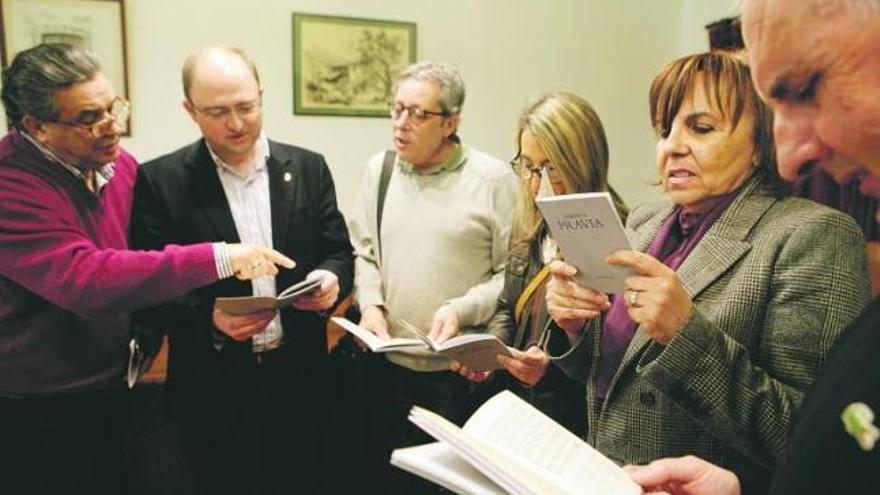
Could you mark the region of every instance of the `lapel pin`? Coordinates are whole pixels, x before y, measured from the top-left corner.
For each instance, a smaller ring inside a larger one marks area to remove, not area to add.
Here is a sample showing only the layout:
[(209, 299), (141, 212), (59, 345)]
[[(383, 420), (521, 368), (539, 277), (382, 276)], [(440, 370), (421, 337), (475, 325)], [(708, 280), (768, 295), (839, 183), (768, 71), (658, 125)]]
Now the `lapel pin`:
[(874, 418), (874, 413), (868, 405), (860, 402), (855, 402), (847, 406), (841, 416), (847, 433), (854, 437), (860, 447), (865, 451), (869, 451), (873, 450), (875, 443), (880, 435), (880, 430), (873, 424)]
[(285, 172), (283, 179), (285, 182), (289, 182), (292, 180), (292, 176), (290, 172)]

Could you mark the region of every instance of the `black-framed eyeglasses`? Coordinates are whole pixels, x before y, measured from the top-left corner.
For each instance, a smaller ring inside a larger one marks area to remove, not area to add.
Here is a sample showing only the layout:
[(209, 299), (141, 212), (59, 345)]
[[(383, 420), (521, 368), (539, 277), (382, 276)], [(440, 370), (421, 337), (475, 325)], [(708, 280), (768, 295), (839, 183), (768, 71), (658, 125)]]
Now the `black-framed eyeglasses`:
[(516, 174), (525, 180), (529, 180), (534, 176), (541, 177), (543, 172), (546, 171), (549, 179), (555, 182), (561, 180), (561, 177), (555, 167), (548, 163), (538, 165), (534, 164), (520, 155), (509, 162)]
[(409, 119), (408, 120), (416, 124), (420, 124), (427, 120), (429, 117), (434, 116), (448, 117), (452, 114), (449, 112), (440, 112), (427, 110), (417, 105), (406, 106), (399, 102), (391, 102), (389, 105), (389, 113), (393, 120), (398, 120), (405, 111)]
[(88, 111), (84, 112), (74, 120), (54, 119), (50, 121), (59, 124), (82, 129), (86, 131), (93, 137), (97, 137), (102, 129), (111, 121), (124, 126), (130, 115), (131, 106), (128, 101), (121, 97), (117, 96), (111, 103), (109, 107), (103, 110)]
[(255, 116), (261, 108), (261, 99), (259, 99), (243, 102), (227, 107), (222, 106), (202, 107), (192, 106), (193, 110), (198, 113), (202, 114), (212, 120), (219, 121), (225, 121), (234, 115), (241, 119), (246, 119)]

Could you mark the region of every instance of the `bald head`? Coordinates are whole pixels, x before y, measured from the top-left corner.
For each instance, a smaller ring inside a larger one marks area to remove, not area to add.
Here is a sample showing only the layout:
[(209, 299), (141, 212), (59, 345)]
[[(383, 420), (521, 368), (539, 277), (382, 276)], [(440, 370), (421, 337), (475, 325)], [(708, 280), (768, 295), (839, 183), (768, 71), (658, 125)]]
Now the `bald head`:
[(859, 177), (861, 192), (880, 197), (880, 56), (880, 0), (745, 0), (742, 26), (756, 87), (775, 112), (774, 131), (777, 147), (777, 160), (782, 177), (793, 181), (808, 174), (817, 167), (822, 167), (842, 184)]
[(187, 100), (191, 100), (191, 93), (192, 87), (198, 77), (212, 77), (218, 73), (227, 74), (244, 69), (251, 73), (258, 87), (260, 83), (258, 72), (253, 61), (240, 48), (223, 45), (219, 45), (202, 48), (191, 53), (187, 58), (184, 64), (182, 74), (183, 90)]

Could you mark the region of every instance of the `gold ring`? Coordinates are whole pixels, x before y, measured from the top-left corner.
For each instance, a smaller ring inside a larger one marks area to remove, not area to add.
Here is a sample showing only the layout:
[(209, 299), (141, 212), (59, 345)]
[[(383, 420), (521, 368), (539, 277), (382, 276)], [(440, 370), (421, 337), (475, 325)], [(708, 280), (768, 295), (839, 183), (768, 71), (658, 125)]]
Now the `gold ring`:
[(631, 307), (639, 307), (638, 301), (639, 293), (639, 292), (634, 290), (630, 290), (627, 296), (627, 298), (628, 302)]

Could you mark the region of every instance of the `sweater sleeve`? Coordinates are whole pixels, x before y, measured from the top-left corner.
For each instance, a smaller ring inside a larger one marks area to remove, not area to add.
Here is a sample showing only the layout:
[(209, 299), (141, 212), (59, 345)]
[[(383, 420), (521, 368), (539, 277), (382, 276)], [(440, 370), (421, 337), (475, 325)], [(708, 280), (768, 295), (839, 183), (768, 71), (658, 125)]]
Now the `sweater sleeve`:
[(373, 157), (367, 165), (362, 182), (354, 203), (350, 223), (350, 235), (355, 254), (355, 270), (353, 298), (361, 308), (371, 305), (384, 306), (383, 284), (378, 262), (378, 249), (376, 245), (376, 230), (377, 226), (376, 217), (378, 177), (382, 153)]
[[(82, 315), (123, 312), (150, 305), (178, 296), (196, 287), (214, 282), (218, 277), (211, 243), (183, 247), (173, 245), (161, 251), (129, 251), (123, 247), (107, 248), (98, 245), (83, 225), (97, 221), (86, 212), (80, 212), (60, 190), (62, 186), (54, 185), (33, 176), (8, 168), (0, 179), (4, 186), (0, 190), (0, 211), (5, 212), (0, 219), (0, 274), (63, 309)], [(123, 239), (127, 230), (128, 210), (105, 215), (96, 229), (116, 229), (116, 236)], [(130, 186), (106, 192), (121, 195), (122, 201), (107, 204), (130, 203), (131, 190)]]
[(504, 283), (504, 273), (509, 251), (509, 242), (512, 223), (512, 214), (520, 185), (519, 180), (513, 173), (504, 173), (492, 181), (489, 206), (493, 220), (491, 255), (492, 275), (488, 280), (472, 287), (463, 295), (448, 301), (456, 310), (462, 327), (482, 325), (487, 322), (493, 314)]

